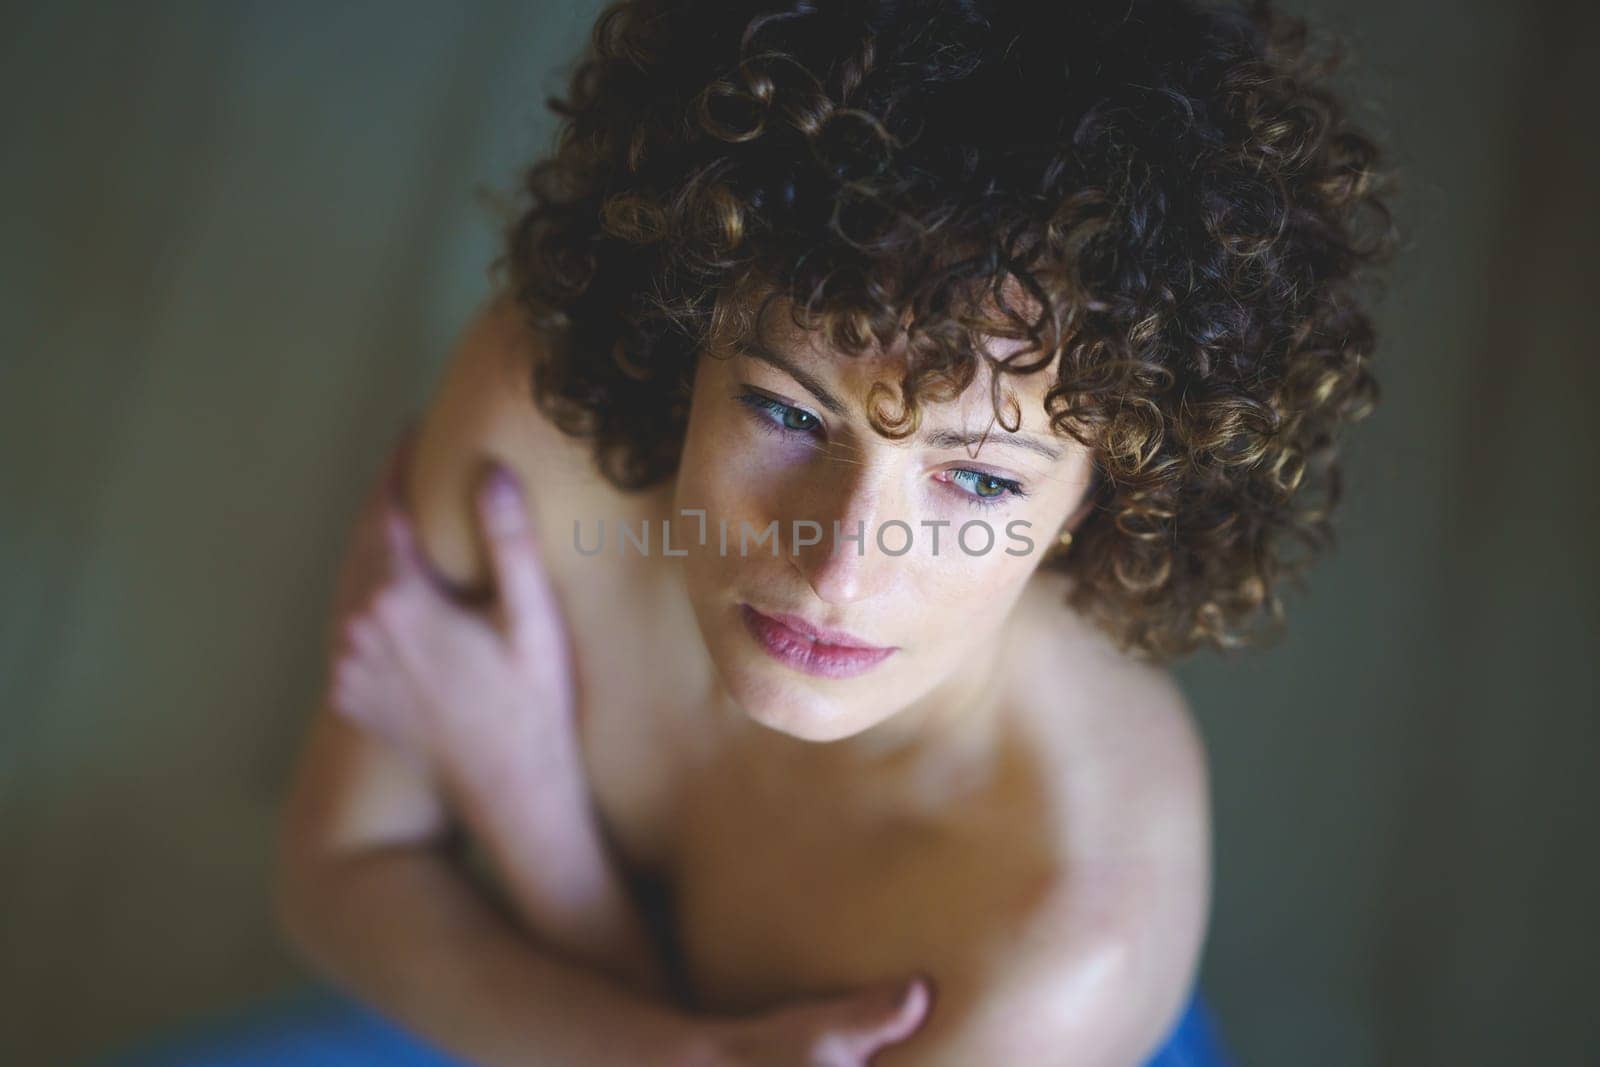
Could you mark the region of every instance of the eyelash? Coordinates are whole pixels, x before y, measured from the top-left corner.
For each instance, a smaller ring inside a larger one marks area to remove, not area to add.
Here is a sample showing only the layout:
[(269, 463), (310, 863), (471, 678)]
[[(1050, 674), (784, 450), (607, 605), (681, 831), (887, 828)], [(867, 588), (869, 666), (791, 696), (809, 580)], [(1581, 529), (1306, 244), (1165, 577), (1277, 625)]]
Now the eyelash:
[[(781, 420), (791, 411), (807, 415), (820, 427), (820, 420), (810, 413), (756, 393), (744, 393), (735, 398), (752, 410), (757, 426), (764, 432), (786, 437), (798, 436), (810, 436), (811, 430), (788, 427)], [(982, 496), (974, 492), (958, 490), (959, 494), (975, 506), (982, 508), (997, 507), (1007, 495), (1022, 498), (1027, 496), (1027, 492), (1019, 482), (974, 469), (959, 468), (948, 472), (952, 475), (997, 484), (1004, 491), (991, 496)], [(767, 415), (778, 416), (775, 420)]]

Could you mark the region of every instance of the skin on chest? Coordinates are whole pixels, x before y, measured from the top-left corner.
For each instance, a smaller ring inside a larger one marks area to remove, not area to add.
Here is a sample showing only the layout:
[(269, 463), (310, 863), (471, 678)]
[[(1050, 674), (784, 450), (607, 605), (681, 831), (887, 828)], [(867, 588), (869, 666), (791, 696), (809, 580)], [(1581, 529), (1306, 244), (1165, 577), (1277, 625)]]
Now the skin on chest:
[(1009, 940), (1041, 885), (1054, 871), (1054, 859), (1023, 841), (993, 841), (927, 828), (874, 826), (799, 818), (774, 810), (757, 819), (747, 810), (731, 817), (705, 819), (691, 829), (675, 880), (677, 930), (686, 973), (704, 1003), (725, 1010), (754, 1009), (802, 994), (844, 990), (923, 969), (939, 973), (974, 969)]
[(572, 643), (578, 733), (591, 793), (604, 829), (630, 876), (657, 878), (665, 866), (674, 838), (673, 783), (688, 772), (705, 740), (685, 727), (688, 695), (704, 690), (703, 672), (689, 647), (674, 643), (671, 636), (694, 633), (694, 622), (685, 605), (662, 589), (642, 564), (604, 554), (587, 560), (571, 560), (556, 581)]
[(993, 751), (962, 774), (897, 767), (843, 766), (818, 746), (747, 722), (730, 739), (692, 699), (706, 688), (687, 649), (673, 646), (673, 635), (694, 634), (694, 619), (666, 596), (645, 603), (651, 583), (614, 566), (563, 576), (587, 593), (570, 606), (576, 646), (582, 745), (596, 811), (626, 873), (651, 899), (689, 996), (702, 1010), (740, 1012), (925, 970), (936, 975), (977, 975), (1014, 946), (1029, 916), (1065, 876), (1066, 855), (1055, 766), (1036, 736), (1015, 725), (996, 734)]
[[(772, 738), (749, 748), (734, 746), (654, 779), (655, 796), (619, 781), (596, 781), (597, 802), (628, 864), (658, 879), (677, 963), (694, 1003), (704, 1010), (743, 1012), (773, 1005), (798, 996), (840, 991), (921, 969), (937, 974), (978, 974), (1013, 946), (1031, 912), (1063, 876), (1064, 857), (1042, 768), (1019, 738), (1009, 738), (984, 777), (939, 804), (914, 806), (881, 782), (807, 774), (802, 765), (768, 761), (772, 748), (811, 743)], [(635, 732), (632, 743), (660, 755), (678, 750), (671, 743)]]

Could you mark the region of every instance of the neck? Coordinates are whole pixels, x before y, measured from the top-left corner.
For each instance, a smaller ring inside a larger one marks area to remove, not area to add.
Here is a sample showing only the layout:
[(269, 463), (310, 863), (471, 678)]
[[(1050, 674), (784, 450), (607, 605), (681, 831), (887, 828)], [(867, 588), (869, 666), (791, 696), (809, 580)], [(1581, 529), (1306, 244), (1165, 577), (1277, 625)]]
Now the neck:
[(969, 665), (908, 706), (866, 730), (831, 744), (841, 759), (861, 764), (896, 763), (919, 758), (981, 749), (993, 733), (1001, 706), (1002, 668), (1008, 643), (1002, 626), (984, 647), (966, 651), (962, 659)]
[(867, 730), (833, 742), (801, 741), (751, 722), (713, 675), (711, 706), (720, 709), (724, 724), (740, 737), (743, 759), (762, 764), (766, 782), (784, 781), (788, 789), (821, 790), (834, 797), (854, 796), (852, 803), (912, 817), (943, 817), (954, 798), (982, 789), (996, 776), (1008, 704), (1003, 686), (1011, 633), (1004, 626), (984, 648), (968, 650), (963, 659), (974, 665)]

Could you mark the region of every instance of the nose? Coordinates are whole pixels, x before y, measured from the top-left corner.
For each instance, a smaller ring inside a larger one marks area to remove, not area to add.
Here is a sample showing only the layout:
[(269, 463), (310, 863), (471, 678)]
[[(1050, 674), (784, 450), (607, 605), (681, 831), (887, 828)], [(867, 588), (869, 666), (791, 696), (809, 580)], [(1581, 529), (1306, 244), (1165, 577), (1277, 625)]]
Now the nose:
[[(792, 518), (814, 522), (816, 527), (799, 527), (807, 538), (821, 534), (817, 544), (801, 546), (797, 536), (790, 559), (819, 598), (828, 603), (843, 606), (875, 597), (887, 590), (900, 557), (883, 552), (877, 540), (881, 524), (896, 517), (893, 509), (896, 496), (890, 489), (890, 471), (842, 463), (829, 465), (820, 492), (803, 495), (810, 505)], [(908, 540), (902, 528), (884, 531), (883, 543), (896, 553)]]

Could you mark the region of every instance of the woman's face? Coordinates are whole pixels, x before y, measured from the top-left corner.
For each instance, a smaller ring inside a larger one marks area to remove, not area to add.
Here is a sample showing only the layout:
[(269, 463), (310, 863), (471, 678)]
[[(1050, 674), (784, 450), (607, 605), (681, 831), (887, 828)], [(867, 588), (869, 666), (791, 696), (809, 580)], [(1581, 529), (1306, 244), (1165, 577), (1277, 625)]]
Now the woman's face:
[[(681, 549), (687, 591), (711, 657), (732, 698), (756, 721), (803, 739), (822, 741), (849, 737), (939, 693), (973, 692), (998, 645), (1002, 625), (1063, 524), (1076, 517), (1093, 469), (1082, 445), (1050, 432), (1043, 408), (1049, 373), (1006, 377), (1006, 389), (1022, 413), (1016, 434), (995, 422), (986, 366), (963, 395), (944, 404), (923, 402), (919, 433), (895, 442), (873, 431), (865, 405), (873, 381), (889, 385), (888, 411), (898, 411), (899, 360), (891, 351), (856, 358), (829, 354), (781, 313), (767, 314), (765, 340), (698, 360), (684, 450), (676, 484), (673, 542)], [(988, 351), (1002, 357), (1022, 347), (1022, 341), (997, 339)], [(803, 631), (824, 631), (815, 644)]]

